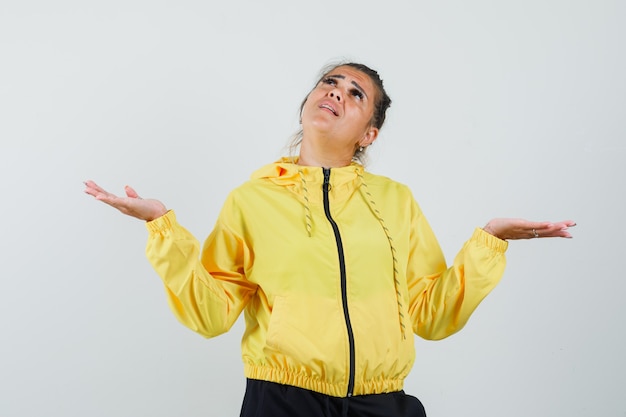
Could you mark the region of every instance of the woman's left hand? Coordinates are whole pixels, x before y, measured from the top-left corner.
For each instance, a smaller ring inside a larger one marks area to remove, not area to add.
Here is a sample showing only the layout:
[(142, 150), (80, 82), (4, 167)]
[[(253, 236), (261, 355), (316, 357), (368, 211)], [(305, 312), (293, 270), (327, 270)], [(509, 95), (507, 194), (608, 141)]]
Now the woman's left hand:
[(523, 219), (497, 218), (489, 221), (483, 228), (485, 231), (503, 240), (531, 239), (536, 238), (554, 237), (573, 238), (567, 229), (576, 225), (574, 221), (569, 220), (557, 222), (534, 222)]

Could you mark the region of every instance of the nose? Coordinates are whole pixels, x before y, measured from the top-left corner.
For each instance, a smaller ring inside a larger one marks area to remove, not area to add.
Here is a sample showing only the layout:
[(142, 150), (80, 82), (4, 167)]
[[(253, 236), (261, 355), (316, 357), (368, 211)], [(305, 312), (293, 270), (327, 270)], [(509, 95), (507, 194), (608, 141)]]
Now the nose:
[(338, 89), (335, 89), (331, 91), (330, 90), (329, 95), (330, 97), (335, 99), (339, 102), (341, 102), (341, 95)]

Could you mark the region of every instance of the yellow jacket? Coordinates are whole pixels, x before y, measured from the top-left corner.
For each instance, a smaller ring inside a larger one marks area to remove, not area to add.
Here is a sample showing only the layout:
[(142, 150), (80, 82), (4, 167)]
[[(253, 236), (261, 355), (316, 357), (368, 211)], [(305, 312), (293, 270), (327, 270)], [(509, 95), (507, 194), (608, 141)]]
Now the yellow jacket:
[(413, 332), (426, 339), (442, 339), (461, 329), (479, 303), (496, 285), (504, 272), (506, 243), (477, 228), (448, 269), (434, 234), (408, 188), (387, 178), (368, 173), (358, 164), (326, 171), (329, 185), (325, 186), (323, 168), (300, 166), (284, 158), (255, 172), (250, 180), (230, 193), (213, 230), (200, 251), (199, 242), (177, 222), (173, 211), (147, 224), (150, 234), (146, 250), (148, 258), (164, 282), (172, 311), (183, 324), (206, 337), (213, 337), (227, 331), (244, 310), (246, 327), (242, 342), (242, 355), (246, 377), (296, 386), (334, 396), (362, 395), (400, 390), (414, 362)]

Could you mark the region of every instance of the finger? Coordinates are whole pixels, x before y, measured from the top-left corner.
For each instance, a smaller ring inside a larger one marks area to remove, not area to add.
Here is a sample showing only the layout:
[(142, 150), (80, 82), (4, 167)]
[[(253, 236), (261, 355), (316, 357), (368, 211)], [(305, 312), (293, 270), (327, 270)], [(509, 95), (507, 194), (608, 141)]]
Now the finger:
[(553, 228), (555, 223), (551, 222), (534, 222), (530, 223), (530, 228), (537, 230), (537, 231), (546, 230)]
[(98, 192), (92, 188), (88, 187), (86, 187), (84, 191), (85, 193), (90, 195), (94, 197), (96, 196)]
[(126, 184), (125, 189), (126, 195), (131, 198), (140, 198), (136, 191), (131, 187), (127, 185)]
[(99, 186), (94, 182), (90, 180), (83, 183), (86, 185), (85, 193), (91, 195), (97, 199), (101, 199), (109, 197), (114, 197), (116, 196), (108, 192)]
[(546, 229), (551, 229), (556, 230), (567, 229), (567, 228), (576, 226), (575, 222), (571, 220), (565, 220), (567, 221), (553, 222), (547, 222), (543, 223), (545, 227), (536, 227), (537, 230)]
[(571, 237), (568, 230), (568, 227), (562, 224), (554, 223), (550, 227), (542, 229), (536, 229), (537, 235), (539, 235), (535, 237)]
[(518, 226), (519, 231), (530, 232), (534, 236), (533, 229), (538, 231), (548, 229), (553, 226), (553, 222), (544, 221), (540, 222), (534, 221), (522, 220)]
[(84, 182), (85, 186), (97, 192), (106, 192), (106, 190), (105, 190), (99, 186), (93, 181), (92, 180), (88, 180)]
[(555, 232), (560, 232), (569, 233), (568, 230), (571, 227), (575, 226), (577, 224), (571, 221), (565, 221), (563, 222), (554, 223), (552, 227), (548, 230)]
[(544, 237), (550, 233), (553, 227), (553, 223), (547, 222), (528, 222), (523, 229), (523, 233), (528, 237), (525, 238), (532, 239), (537, 238)]
[(105, 191), (98, 190), (94, 188), (87, 187), (84, 191), (86, 193), (96, 198), (97, 199), (105, 198), (110, 195), (110, 194)]
[(88, 180), (83, 182), (85, 186), (85, 188), (84, 192), (90, 195), (95, 196), (96, 193), (98, 192), (96, 188), (98, 186), (92, 181)]
[(101, 201), (113, 207), (120, 209), (120, 207), (125, 206), (124, 199), (109, 193), (105, 194), (99, 194), (95, 196), (96, 200)]

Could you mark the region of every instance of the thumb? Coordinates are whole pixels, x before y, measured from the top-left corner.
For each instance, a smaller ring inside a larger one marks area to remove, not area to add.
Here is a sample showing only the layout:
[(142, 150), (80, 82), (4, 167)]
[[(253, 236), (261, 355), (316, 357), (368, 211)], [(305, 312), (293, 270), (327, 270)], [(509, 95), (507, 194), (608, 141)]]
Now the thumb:
[(126, 184), (125, 189), (126, 195), (131, 198), (140, 198), (136, 191), (131, 187), (127, 185)]

